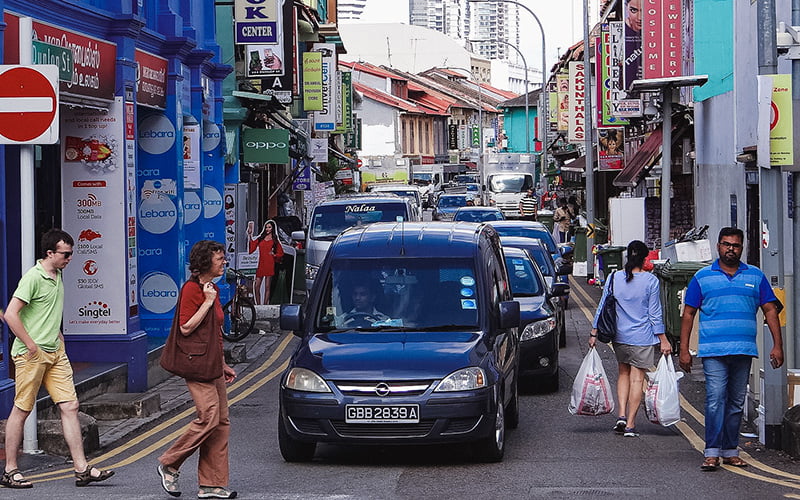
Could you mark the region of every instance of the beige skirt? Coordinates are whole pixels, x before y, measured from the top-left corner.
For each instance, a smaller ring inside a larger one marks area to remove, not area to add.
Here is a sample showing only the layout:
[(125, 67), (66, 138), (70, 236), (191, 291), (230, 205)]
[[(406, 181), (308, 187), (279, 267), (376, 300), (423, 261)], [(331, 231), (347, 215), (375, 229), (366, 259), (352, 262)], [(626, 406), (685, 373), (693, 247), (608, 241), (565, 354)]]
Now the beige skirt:
[(657, 344), (649, 346), (642, 346), (625, 344), (613, 342), (613, 347), (619, 364), (626, 364), (644, 370), (648, 370), (655, 366), (656, 350)]

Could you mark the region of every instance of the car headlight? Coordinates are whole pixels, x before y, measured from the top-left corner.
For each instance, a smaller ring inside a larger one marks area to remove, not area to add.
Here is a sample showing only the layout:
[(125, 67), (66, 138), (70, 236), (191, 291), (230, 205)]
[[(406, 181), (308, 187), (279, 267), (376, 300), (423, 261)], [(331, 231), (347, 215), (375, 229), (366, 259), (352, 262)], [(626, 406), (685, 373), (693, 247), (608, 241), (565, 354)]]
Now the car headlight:
[(473, 390), (486, 387), (486, 378), (485, 373), (481, 368), (475, 367), (469, 367), (457, 371), (450, 374), (441, 381), (434, 392), (448, 392)]
[(289, 389), (306, 392), (326, 393), (330, 393), (331, 391), (327, 384), (319, 375), (308, 369), (295, 367), (290, 370), (285, 379), (284, 386)]
[(520, 340), (523, 341), (536, 339), (544, 336), (556, 328), (556, 320), (552, 317), (547, 319), (533, 322), (526, 325), (522, 333)]
[(305, 275), (306, 279), (311, 280), (315, 280), (319, 270), (319, 266), (312, 265), (310, 264), (306, 264), (305, 271)]

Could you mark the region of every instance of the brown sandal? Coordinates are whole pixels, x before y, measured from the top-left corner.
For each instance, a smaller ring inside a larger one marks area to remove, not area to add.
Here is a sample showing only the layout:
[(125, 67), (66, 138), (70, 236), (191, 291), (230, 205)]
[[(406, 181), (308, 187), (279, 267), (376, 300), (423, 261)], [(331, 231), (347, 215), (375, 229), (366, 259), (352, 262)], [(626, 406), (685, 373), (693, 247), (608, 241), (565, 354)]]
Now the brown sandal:
[(715, 471), (719, 466), (719, 457), (705, 457), (704, 461), (700, 467), (702, 471)]
[(723, 464), (732, 466), (737, 467), (746, 467), (750, 465), (738, 456), (733, 456), (731, 457), (727, 457), (723, 458)]
[[(88, 463), (86, 469), (82, 472), (75, 472), (76, 482), (76, 486), (82, 487), (94, 482), (99, 482), (107, 480), (114, 475), (114, 471), (110, 470), (102, 470), (96, 469), (89, 464)], [(99, 474), (98, 476), (92, 476), (91, 472), (94, 470), (98, 470)]]
[(8, 488), (17, 489), (23, 489), (32, 488), (33, 484), (25, 478), (19, 469), (14, 469), (5, 473), (5, 470), (0, 478), (0, 485)]

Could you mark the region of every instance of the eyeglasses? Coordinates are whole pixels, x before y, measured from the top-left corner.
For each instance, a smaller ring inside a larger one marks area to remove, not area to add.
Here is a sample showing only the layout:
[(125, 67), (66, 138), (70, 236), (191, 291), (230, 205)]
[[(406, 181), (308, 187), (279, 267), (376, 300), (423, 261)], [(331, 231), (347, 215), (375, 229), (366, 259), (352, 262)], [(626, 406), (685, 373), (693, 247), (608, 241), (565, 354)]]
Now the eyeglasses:
[(75, 252), (71, 251), (53, 251), (53, 253), (57, 253), (63, 255), (65, 259), (66, 258), (70, 258), (73, 254)]
[(730, 249), (740, 249), (744, 246), (743, 245), (739, 243), (733, 243), (725, 241), (721, 241), (723, 242), (719, 242), (719, 245)]

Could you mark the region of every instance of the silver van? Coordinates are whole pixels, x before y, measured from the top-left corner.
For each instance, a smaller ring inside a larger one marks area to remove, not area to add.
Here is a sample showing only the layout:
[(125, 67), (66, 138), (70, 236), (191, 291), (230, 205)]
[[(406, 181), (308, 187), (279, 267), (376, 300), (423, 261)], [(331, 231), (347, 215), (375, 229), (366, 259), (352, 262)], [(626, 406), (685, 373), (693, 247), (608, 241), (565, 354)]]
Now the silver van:
[(332, 242), (341, 232), (350, 227), (366, 225), (378, 222), (419, 221), (420, 217), (414, 203), (408, 199), (392, 195), (388, 196), (360, 196), (343, 198), (322, 202), (314, 208), (309, 222), (308, 235), (299, 230), (292, 233), (292, 240), (305, 240), (306, 258), (305, 272), (307, 292), (310, 291), (320, 266)]

